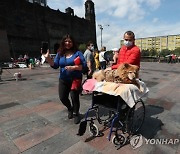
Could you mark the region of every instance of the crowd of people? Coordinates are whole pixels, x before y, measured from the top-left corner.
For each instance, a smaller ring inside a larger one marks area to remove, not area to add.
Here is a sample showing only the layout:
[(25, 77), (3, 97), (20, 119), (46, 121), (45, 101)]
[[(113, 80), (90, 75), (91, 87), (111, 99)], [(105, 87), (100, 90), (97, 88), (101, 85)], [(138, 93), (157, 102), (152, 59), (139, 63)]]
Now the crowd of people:
[(29, 56), (26, 52), (26, 55), (25, 53), (23, 57), (23, 55), (19, 55), (19, 57), (17, 59), (11, 58), (11, 62), (12, 62), (14, 66), (12, 67), (16, 67), (17, 66), (18, 68), (18, 64), (22, 64), (20, 65), (24, 64), (23, 68), (26, 67), (31, 69), (35, 67), (36, 66), (40, 66), (42, 64), (42, 60), (41, 57), (35, 58), (37, 57), (29, 57)]
[(179, 62), (180, 57), (178, 57), (174, 54), (170, 54), (169, 56), (168, 54), (168, 63), (174, 63)]

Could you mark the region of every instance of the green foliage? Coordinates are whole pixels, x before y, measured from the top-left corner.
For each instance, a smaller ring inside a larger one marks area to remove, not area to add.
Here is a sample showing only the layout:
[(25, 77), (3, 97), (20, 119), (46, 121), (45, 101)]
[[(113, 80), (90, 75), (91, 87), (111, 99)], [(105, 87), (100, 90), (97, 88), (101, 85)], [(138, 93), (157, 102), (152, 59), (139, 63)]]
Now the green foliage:
[(174, 50), (173, 49), (172, 53), (178, 56), (180, 56), (180, 48), (178, 48)]
[(86, 44), (80, 44), (79, 46), (79, 50), (83, 52), (84, 53), (86, 49)]
[(141, 52), (141, 56), (149, 56), (150, 54), (149, 50), (148, 49), (146, 50), (142, 50)]
[(171, 51), (167, 49), (163, 49), (160, 53), (160, 56), (166, 57), (164, 56), (168, 55), (172, 53)]
[(178, 48), (174, 50), (163, 49), (162, 51), (158, 52), (156, 51), (158, 50), (151, 48), (153, 49), (142, 50), (141, 52), (141, 56), (144, 57), (153, 57), (157, 56), (155, 57), (161, 56), (159, 57), (164, 57), (171, 54), (176, 54), (174, 55), (180, 56), (180, 48)]
[(149, 50), (149, 56), (157, 56), (157, 50), (152, 48), (152, 49)]

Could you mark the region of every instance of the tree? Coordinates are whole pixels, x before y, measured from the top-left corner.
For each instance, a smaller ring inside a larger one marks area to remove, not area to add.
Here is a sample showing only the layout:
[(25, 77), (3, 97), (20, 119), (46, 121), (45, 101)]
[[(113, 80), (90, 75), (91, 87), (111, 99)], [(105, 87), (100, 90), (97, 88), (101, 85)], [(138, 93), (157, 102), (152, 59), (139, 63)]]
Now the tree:
[(141, 56), (149, 56), (149, 50), (148, 49), (146, 50), (142, 50), (141, 52)]
[(83, 52), (84, 53), (86, 49), (86, 44), (80, 44), (79, 46), (79, 50)]
[(163, 49), (160, 53), (161, 54), (159, 55), (164, 57), (172, 53), (171, 52), (171, 51), (167, 49)]
[(172, 53), (178, 56), (180, 56), (180, 48), (178, 48), (174, 50), (173, 49)]
[(152, 56), (157, 56), (157, 52), (156, 49), (153, 48), (149, 50), (149, 55)]

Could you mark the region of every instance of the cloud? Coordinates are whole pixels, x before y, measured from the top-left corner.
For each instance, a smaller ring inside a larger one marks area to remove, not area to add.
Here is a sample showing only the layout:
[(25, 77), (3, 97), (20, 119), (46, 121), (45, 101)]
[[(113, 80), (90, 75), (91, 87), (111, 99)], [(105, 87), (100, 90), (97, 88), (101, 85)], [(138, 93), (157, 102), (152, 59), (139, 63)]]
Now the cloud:
[[(176, 23), (174, 23), (167, 25), (163, 24), (165, 23), (157, 24), (142, 23), (138, 25), (130, 25), (125, 27), (121, 27), (117, 25), (111, 24), (110, 27), (107, 28), (103, 30), (103, 46), (104, 44), (107, 48), (107, 50), (109, 50), (116, 47), (117, 48), (121, 47), (120, 46), (120, 41), (121, 39), (122, 41), (124, 32), (128, 30), (132, 30), (135, 34), (136, 38), (142, 38), (159, 36), (174, 35), (175, 35), (179, 34), (180, 30), (180, 22)], [(98, 45), (100, 48), (100, 32), (97, 28), (97, 39)]]
[(48, 1), (47, 4), (49, 7), (55, 10), (59, 9), (60, 11), (64, 12), (67, 7), (67, 1), (59, 0), (50, 0), (52, 1)]
[[(102, 41), (103, 45), (107, 47), (107, 50), (109, 50), (113, 48), (119, 48), (120, 46), (120, 40), (123, 39), (123, 35), (125, 31), (123, 27), (121, 27), (118, 25), (112, 23), (109, 27), (105, 27), (104, 25), (104, 28), (102, 32)], [(97, 42), (99, 49), (101, 46), (101, 35), (99, 27), (96, 27), (97, 31), (96, 29), (97, 33)]]
[(74, 9), (75, 16), (76, 15), (80, 17), (84, 17), (85, 15), (85, 11), (83, 10), (85, 10), (84, 6), (85, 0), (81, 1), (78, 1), (78, 4), (77, 1), (78, 0), (49, 0), (48, 2), (48, 6), (53, 9), (55, 10), (59, 9), (61, 12), (65, 12), (65, 9), (68, 7), (72, 7), (70, 8)]
[(157, 18), (153, 18), (152, 22), (155, 23), (156, 23), (160, 20)]
[(152, 8), (150, 9), (154, 9), (154, 10), (158, 8), (160, 6), (161, 2), (161, 0), (147, 0), (144, 2), (148, 3), (146, 4)]
[(142, 24), (138, 26), (137, 25), (131, 28), (135, 32), (136, 38), (154, 37), (156, 36), (177, 35), (180, 30), (180, 22), (177, 23), (173, 23), (168, 25), (162, 24), (164, 23), (160, 24), (153, 24), (153, 25), (148, 23)]
[[(96, 16), (101, 15), (107, 15), (112, 17), (121, 19), (124, 18), (130, 21), (134, 21), (142, 20), (145, 16), (148, 11), (150, 11), (150, 9), (156, 9), (160, 6), (161, 2), (161, 0), (119, 0), (121, 1), (115, 0), (93, 0), (93, 1), (95, 5)], [(84, 5), (86, 0), (78, 0), (80, 1), (74, 0), (52, 0), (48, 2), (48, 5), (52, 8), (56, 9), (60, 9), (60, 11), (64, 12), (66, 8), (70, 6), (71, 7), (73, 8), (76, 15), (80, 17), (84, 17), (85, 15), (85, 10)], [(149, 7), (144, 7), (146, 5)]]
[[(120, 19), (125, 18), (129, 20), (130, 21), (134, 21), (142, 20), (145, 16), (148, 11), (156, 9), (160, 6), (160, 0), (119, 0), (121, 1), (115, 0), (104, 0), (102, 1), (98, 0), (94, 0), (95, 5), (96, 9), (96, 13), (98, 14), (102, 14), (103, 13), (113, 17), (119, 18)], [(146, 6), (148, 7), (145, 7)]]
[[(122, 40), (124, 32), (128, 30), (132, 30), (135, 34), (136, 38), (151, 37), (155, 36), (172, 35), (178, 34), (180, 31), (180, 22), (173, 22), (169, 23), (168, 20), (164, 21), (162, 17), (157, 16), (150, 18), (155, 10), (159, 11), (158, 10), (159, 7), (164, 4), (163, 1), (165, 0), (92, 0), (95, 5), (96, 21), (96, 26), (97, 42), (99, 49), (101, 44), (101, 35), (99, 27), (97, 25), (102, 24), (104, 25), (109, 24), (109, 27), (104, 27), (102, 32), (103, 40), (103, 45), (107, 46), (107, 50), (114, 48), (120, 48), (120, 40)], [(59, 10), (63, 12), (69, 6), (73, 8), (75, 15), (81, 17), (85, 17), (85, 7), (84, 5), (86, 0), (49, 0), (48, 3), (51, 3), (52, 8), (61, 9)]]
[(78, 7), (80, 6), (77, 6), (73, 7), (75, 15), (77, 15), (79, 17), (84, 17), (85, 19), (85, 8), (82, 9), (82, 6)]

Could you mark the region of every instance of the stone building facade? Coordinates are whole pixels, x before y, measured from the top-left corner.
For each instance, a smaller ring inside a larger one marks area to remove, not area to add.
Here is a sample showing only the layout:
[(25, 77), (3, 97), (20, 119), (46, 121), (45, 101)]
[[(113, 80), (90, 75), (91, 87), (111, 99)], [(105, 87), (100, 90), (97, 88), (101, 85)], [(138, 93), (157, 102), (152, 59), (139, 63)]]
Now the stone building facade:
[(61, 12), (60, 10), (54, 10), (46, 6), (39, 5), (38, 3), (31, 3), (26, 0), (0, 0), (0, 34), (4, 35), (0, 35), (0, 61), (5, 61), (13, 57), (17, 58), (20, 54), (23, 55), (27, 52), (30, 56), (34, 56), (36, 57), (40, 55), (41, 42), (45, 41), (49, 42), (51, 53), (54, 53), (54, 47), (61, 39), (66, 33), (70, 34), (74, 37), (78, 44), (86, 43), (90, 40), (96, 44), (96, 25), (95, 16), (94, 3), (90, 0), (86, 0), (85, 5), (85, 18), (81, 18), (75, 15), (74, 14), (74, 10), (70, 7), (65, 10), (65, 12)]

